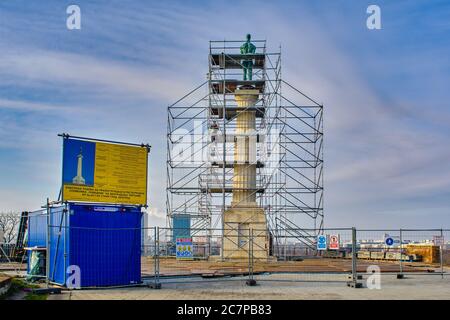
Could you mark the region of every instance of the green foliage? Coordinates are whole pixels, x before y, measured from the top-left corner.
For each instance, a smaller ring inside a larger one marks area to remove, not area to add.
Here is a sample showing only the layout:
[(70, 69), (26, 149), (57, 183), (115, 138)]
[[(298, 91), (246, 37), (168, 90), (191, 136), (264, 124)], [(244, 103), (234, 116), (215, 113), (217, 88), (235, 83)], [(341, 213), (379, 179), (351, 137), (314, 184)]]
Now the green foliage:
[[(39, 288), (39, 285), (35, 284), (31, 284), (20, 278), (13, 278), (11, 281), (11, 286), (9, 290), (4, 294), (0, 296), (0, 300), (5, 300), (22, 291), (26, 289), (34, 289)], [(24, 298), (26, 300), (46, 300), (48, 296), (48, 294), (36, 294), (31, 292), (27, 292)]]
[(48, 296), (48, 294), (38, 294), (30, 293), (25, 296), (25, 300), (46, 300)]

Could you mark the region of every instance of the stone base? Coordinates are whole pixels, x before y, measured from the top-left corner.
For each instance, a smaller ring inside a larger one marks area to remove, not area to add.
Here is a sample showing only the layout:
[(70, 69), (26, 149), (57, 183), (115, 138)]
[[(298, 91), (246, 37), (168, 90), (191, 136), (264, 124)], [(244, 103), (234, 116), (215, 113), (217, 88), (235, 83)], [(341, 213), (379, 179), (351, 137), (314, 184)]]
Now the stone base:
[(269, 239), (267, 229), (265, 214), (262, 208), (255, 206), (242, 206), (237, 207), (233, 207), (225, 211), (224, 218), (223, 259), (249, 259), (250, 230), (253, 230), (253, 257), (256, 259), (267, 259), (269, 251)]

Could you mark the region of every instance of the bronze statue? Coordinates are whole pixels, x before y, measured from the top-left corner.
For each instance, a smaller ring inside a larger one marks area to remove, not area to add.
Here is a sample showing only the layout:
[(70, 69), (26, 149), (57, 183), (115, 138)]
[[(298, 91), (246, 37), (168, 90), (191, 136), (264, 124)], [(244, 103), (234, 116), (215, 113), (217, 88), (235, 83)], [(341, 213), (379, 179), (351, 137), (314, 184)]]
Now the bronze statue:
[[(243, 72), (244, 72), (243, 76), (243, 80), (252, 80), (252, 73), (253, 59), (249, 59), (247, 60), (242, 60), (241, 63), (243, 67)], [(250, 42), (251, 38), (251, 34), (247, 34), (246, 39), (247, 37), (247, 41), (240, 47), (240, 53), (244, 55), (247, 54), (254, 54), (256, 50), (256, 46), (254, 45)]]

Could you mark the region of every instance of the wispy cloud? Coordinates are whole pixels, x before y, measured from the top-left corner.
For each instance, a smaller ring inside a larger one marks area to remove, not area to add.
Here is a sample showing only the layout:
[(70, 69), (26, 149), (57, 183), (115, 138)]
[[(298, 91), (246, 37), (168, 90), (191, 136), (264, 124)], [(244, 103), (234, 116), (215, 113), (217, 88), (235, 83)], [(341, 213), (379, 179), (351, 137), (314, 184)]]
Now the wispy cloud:
[(116, 61), (68, 53), (60, 53), (49, 51), (34, 51), (33, 53), (4, 55), (0, 63), (3, 76), (14, 77), (18, 80), (25, 79), (32, 82), (38, 82), (39, 84), (54, 85), (61, 87), (77, 86), (80, 90), (95, 87), (99, 96), (111, 94), (113, 91), (115, 97), (125, 93), (127, 98), (133, 95), (143, 98), (158, 100), (166, 100), (186, 92), (187, 88), (182, 86), (180, 82), (175, 82), (171, 80), (174, 76), (172, 70), (166, 71), (161, 67), (150, 68), (130, 66)]

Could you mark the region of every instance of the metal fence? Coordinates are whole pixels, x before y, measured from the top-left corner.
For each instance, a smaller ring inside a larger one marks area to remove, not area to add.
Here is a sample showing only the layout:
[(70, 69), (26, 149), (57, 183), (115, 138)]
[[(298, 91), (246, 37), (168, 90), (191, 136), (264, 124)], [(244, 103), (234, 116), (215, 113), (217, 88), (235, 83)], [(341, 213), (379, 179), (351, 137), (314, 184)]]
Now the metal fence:
[(11, 259), (14, 259), (14, 253), (16, 246), (16, 244), (4, 243), (0, 242), (0, 262), (11, 262)]
[[(321, 230), (287, 229), (275, 235), (271, 235), (267, 230), (247, 229), (231, 234), (218, 229), (203, 231), (205, 234), (198, 236), (190, 236), (192, 241), (192, 254), (189, 258), (177, 257), (176, 249), (175, 229), (157, 228), (154, 246), (158, 258), (155, 264), (160, 282), (220, 281), (237, 280), (244, 281), (248, 283), (278, 281), (299, 282), (307, 281), (322, 282), (343, 282), (355, 287), (362, 276), (376, 271), (383, 275), (396, 275), (399, 279), (407, 275), (438, 275), (444, 278), (449, 266), (450, 247), (445, 241), (449, 234), (449, 230), (433, 229), (372, 230), (351, 228), (330, 228)], [(318, 250), (317, 234), (326, 237), (326, 246), (324, 250)], [(197, 230), (189, 230), (195, 234)], [(230, 245), (235, 248), (226, 247)]]
[(26, 269), (21, 269), (22, 262), (24, 258), (23, 255), (19, 254), (19, 249), (21, 250), (23, 248), (17, 248), (17, 245), (13, 243), (5, 243), (0, 242), (0, 273), (6, 273), (11, 272), (15, 274), (19, 274)]
[[(158, 289), (166, 283), (177, 283), (221, 281), (240, 281), (248, 284), (278, 282), (342, 282), (356, 287), (362, 275), (367, 275), (369, 270), (402, 278), (406, 275), (445, 276), (450, 268), (450, 229), (385, 229), (330, 228), (319, 230), (284, 229), (274, 235), (267, 230), (249, 229), (228, 230), (216, 229), (179, 229), (158, 227), (142, 228), (124, 228), (113, 226), (102, 228), (74, 228), (62, 223), (58, 225), (50, 225), (44, 229), (44, 233), (29, 236), (25, 248), (26, 254), (19, 257), (15, 254), (14, 244), (0, 244), (0, 272), (13, 272), (24, 275), (31, 267), (34, 252), (43, 259), (34, 277), (28, 275), (28, 279), (37, 280), (41, 279), (64, 286), (74, 273), (73, 261), (77, 261), (81, 274), (81, 287), (129, 285), (147, 285)], [(325, 245), (318, 243), (320, 237), (325, 240)]]
[[(353, 237), (354, 235), (354, 229), (350, 228), (338, 228), (340, 229), (308, 230), (288, 229), (281, 232), (271, 244), (271, 253), (265, 261), (260, 259), (253, 259), (254, 279), (257, 281), (278, 281), (301, 282), (305, 281), (330, 282), (351, 282), (356, 276), (356, 270), (354, 265), (353, 252), (355, 252)], [(321, 235), (325, 240), (325, 250), (318, 250), (317, 235)], [(254, 238), (252, 244), (258, 237), (253, 230)], [(263, 233), (257, 232), (261, 238)], [(336, 239), (332, 243), (331, 239)]]
[[(448, 230), (438, 229), (431, 229), (427, 230), (421, 229), (375, 230), (361, 230), (357, 230), (358, 238), (357, 243), (358, 247), (357, 258), (359, 264), (363, 266), (368, 264), (377, 266), (383, 274), (397, 274), (401, 277), (408, 273), (416, 275), (445, 275), (445, 266), (449, 266), (449, 261), (443, 258), (448, 257), (449, 247), (445, 242), (447, 232), (448, 236)], [(385, 242), (393, 242), (389, 245)]]

